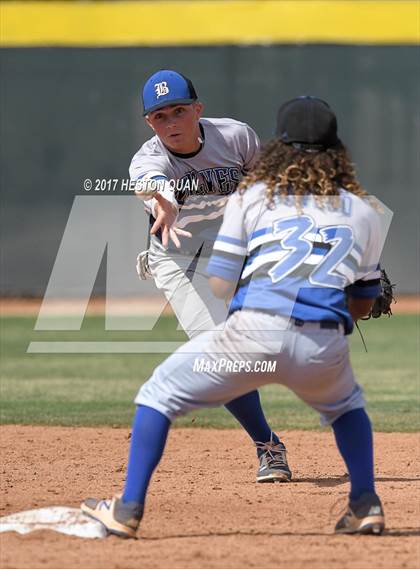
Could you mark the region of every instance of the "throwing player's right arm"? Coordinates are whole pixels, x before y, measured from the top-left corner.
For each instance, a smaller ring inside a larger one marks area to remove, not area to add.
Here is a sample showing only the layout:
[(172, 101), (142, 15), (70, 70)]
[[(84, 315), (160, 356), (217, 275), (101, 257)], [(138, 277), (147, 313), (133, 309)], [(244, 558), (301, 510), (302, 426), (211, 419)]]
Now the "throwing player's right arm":
[(155, 221), (149, 233), (152, 235), (156, 234), (160, 228), (162, 235), (162, 244), (167, 249), (170, 238), (178, 249), (181, 245), (177, 235), (192, 237), (191, 233), (176, 227), (175, 223), (178, 215), (178, 207), (173, 203), (169, 201), (158, 192), (157, 192), (153, 199), (156, 201), (154, 208), (154, 213)]
[(191, 237), (191, 233), (176, 227), (175, 223), (178, 215), (178, 207), (173, 192), (165, 175), (157, 172), (152, 172), (145, 175), (138, 180), (140, 183), (135, 191), (135, 195), (144, 201), (146, 210), (153, 216), (155, 220), (151, 228), (150, 233), (152, 235), (156, 234), (161, 229), (163, 247), (167, 248), (169, 243), (170, 238), (178, 249), (181, 245), (177, 235)]

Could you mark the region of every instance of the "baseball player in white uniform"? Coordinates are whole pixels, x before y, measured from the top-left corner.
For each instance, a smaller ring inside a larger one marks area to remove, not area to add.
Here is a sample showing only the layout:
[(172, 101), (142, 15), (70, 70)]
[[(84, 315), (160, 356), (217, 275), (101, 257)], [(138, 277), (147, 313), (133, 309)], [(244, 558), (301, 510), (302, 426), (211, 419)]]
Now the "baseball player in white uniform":
[[(147, 123), (155, 132), (155, 136), (146, 142), (133, 157), (130, 167), (130, 179), (142, 182), (142, 188), (136, 194), (145, 199), (145, 207), (150, 216), (151, 238), (149, 250), (140, 254), (138, 269), (141, 277), (149, 270), (159, 290), (163, 292), (170, 303), (181, 326), (191, 338), (207, 330), (212, 330), (227, 318), (228, 306), (225, 300), (216, 298), (211, 291), (206, 271), (209, 256), (222, 220), (227, 197), (235, 191), (240, 180), (254, 165), (259, 152), (260, 144), (257, 135), (247, 124), (228, 118), (201, 118), (202, 106), (190, 80), (175, 71), (161, 70), (154, 74), (146, 81), (143, 91), (143, 108)], [(255, 443), (259, 462), (256, 482), (290, 481), (291, 472), (287, 462), (285, 446), (268, 425), (262, 409), (258, 392), (253, 391), (226, 403), (226, 407), (245, 429)]]
[[(88, 499), (81, 505), (84, 512), (103, 523), (110, 533), (134, 538), (143, 514), (146, 494), (151, 475), (162, 455), (169, 427), (174, 418), (201, 407), (218, 406), (268, 383), (284, 384), (321, 415), (322, 423), (332, 425), (338, 449), (349, 471), (350, 489), (348, 510), (334, 528), (337, 533), (381, 533), (385, 526), (383, 509), (374, 484), (372, 431), (361, 390), (354, 377), (349, 358), (347, 335), (351, 333), (354, 321), (368, 313), (379, 290), (378, 263), (389, 220), (385, 208), (376, 207), (357, 182), (347, 151), (337, 136), (336, 117), (326, 102), (312, 97), (303, 97), (288, 102), (280, 108), (275, 139), (264, 150), (255, 168), (229, 200), (208, 267), (212, 288), (218, 297), (234, 294), (227, 323), (194, 338), (157, 367), (149, 381), (142, 386), (136, 398), (137, 409), (131, 445), (126, 485), (122, 496), (106, 500)], [(275, 362), (268, 373), (262, 373), (264, 362)], [(206, 365), (197, 365), (197, 350)]]

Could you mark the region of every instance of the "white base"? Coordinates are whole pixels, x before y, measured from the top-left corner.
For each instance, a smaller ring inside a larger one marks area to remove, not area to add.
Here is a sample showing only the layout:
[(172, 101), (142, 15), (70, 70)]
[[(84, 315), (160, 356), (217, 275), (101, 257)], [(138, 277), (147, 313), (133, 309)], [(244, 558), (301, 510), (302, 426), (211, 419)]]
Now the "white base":
[(82, 513), (80, 509), (58, 506), (24, 511), (0, 518), (0, 532), (5, 532), (12, 531), (24, 534), (37, 530), (44, 530), (46, 529), (69, 535), (85, 538), (102, 538), (106, 537), (107, 533), (105, 529), (101, 524)]

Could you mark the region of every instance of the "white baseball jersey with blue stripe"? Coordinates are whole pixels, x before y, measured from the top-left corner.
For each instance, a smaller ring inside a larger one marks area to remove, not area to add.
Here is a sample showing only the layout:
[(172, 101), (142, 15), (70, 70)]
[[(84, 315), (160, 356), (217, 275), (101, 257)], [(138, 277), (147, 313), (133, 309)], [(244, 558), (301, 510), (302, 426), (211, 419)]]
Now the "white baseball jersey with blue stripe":
[(230, 308), (230, 312), (245, 308), (291, 317), (304, 321), (335, 321), (343, 324), (347, 334), (352, 332), (353, 322), (347, 308), (346, 289), (353, 297), (375, 298), (380, 292), (378, 263), (391, 217), (388, 210), (380, 212), (378, 208), (371, 205), (368, 198), (362, 199), (344, 190), (340, 190), (339, 207), (335, 209), (332, 198), (322, 198), (322, 206), (318, 206), (313, 196), (304, 196), (300, 212), (296, 209), (295, 197), (277, 198), (270, 208), (265, 196), (266, 186), (260, 183), (247, 189), (242, 195), (237, 193), (230, 197), (225, 211), (224, 220), (219, 232), (208, 267), (208, 274), (239, 283)]

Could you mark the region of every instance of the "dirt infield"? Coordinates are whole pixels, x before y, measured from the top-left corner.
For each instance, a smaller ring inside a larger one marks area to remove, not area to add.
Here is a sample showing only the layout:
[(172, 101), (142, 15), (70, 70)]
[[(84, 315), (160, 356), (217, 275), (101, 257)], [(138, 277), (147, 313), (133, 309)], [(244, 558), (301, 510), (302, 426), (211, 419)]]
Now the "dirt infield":
[[(112, 299), (107, 308), (109, 313), (116, 315), (135, 316), (166, 315), (173, 314), (171, 306), (164, 298), (157, 295), (145, 297), (132, 297)], [(42, 302), (42, 298), (0, 298), (0, 315), (5, 316), (34, 316), (38, 315)], [(50, 300), (46, 306), (46, 313), (51, 316), (72, 315), (75, 311), (75, 307), (80, 307), (79, 302), (75, 299), (57, 299)], [(93, 297), (89, 301), (86, 313), (87, 316), (101, 315), (105, 314), (106, 308), (106, 299), (103, 297)]]
[[(331, 433), (284, 432), (294, 478), (291, 484), (258, 485), (254, 482), (256, 463), (254, 451), (245, 434), (238, 430), (175, 429), (171, 432), (166, 454), (153, 480), (139, 541), (125, 541), (112, 537), (102, 540), (85, 540), (45, 531), (25, 535), (1, 534), (1, 569), (74, 569), (78, 567), (101, 569), (157, 568), (162, 569), (239, 569), (251, 567), (265, 568), (364, 569), (415, 569), (419, 567), (420, 478), (418, 472), (419, 434), (376, 434), (378, 489), (386, 509), (388, 532), (380, 537), (333, 536), (331, 530), (341, 511), (337, 499), (345, 505), (348, 482)], [(122, 488), (128, 445), (128, 429), (2, 426), (1, 433), (2, 470), (0, 516), (37, 507), (57, 505), (77, 506), (86, 496), (108, 497)]]
[[(156, 315), (160, 314), (163, 307), (163, 314), (173, 314), (172, 310), (169, 304), (165, 305), (165, 301), (160, 297), (155, 295), (148, 297), (143, 297), (116, 299), (109, 305), (108, 310), (114, 314), (123, 315)], [(35, 298), (0, 298), (0, 314), (4, 316), (36, 316), (40, 310), (41, 304), (41, 299)], [(401, 295), (397, 297), (397, 302), (391, 306), (394, 314), (420, 314), (420, 296), (416, 295)], [(58, 300), (49, 302), (48, 309), (48, 313), (52, 315), (65, 315), (74, 313), (75, 300)], [(86, 315), (101, 315), (105, 313), (105, 299), (100, 297), (90, 299)]]

